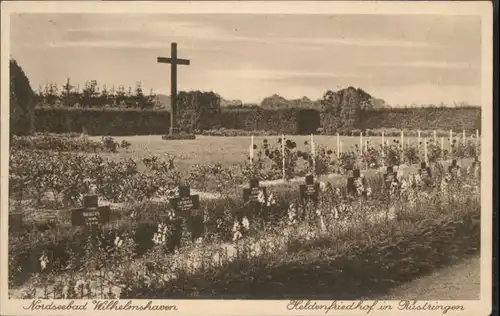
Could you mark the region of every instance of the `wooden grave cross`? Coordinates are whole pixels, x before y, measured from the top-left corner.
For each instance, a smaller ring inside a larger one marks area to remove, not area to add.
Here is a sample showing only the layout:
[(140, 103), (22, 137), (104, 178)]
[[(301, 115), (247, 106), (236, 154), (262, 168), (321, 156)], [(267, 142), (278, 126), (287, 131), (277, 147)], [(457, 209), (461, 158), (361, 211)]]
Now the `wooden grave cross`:
[(16, 233), (21, 231), (23, 227), (23, 214), (21, 213), (15, 212), (17, 213), (9, 213), (9, 224), (8, 222), (9, 231), (14, 232)]
[[(359, 169), (355, 169), (353, 170), (352, 171), (352, 176), (348, 178), (347, 183), (347, 191), (348, 195), (357, 195), (357, 189), (355, 185), (355, 181), (359, 180), (361, 178), (361, 174)], [(366, 179), (362, 178), (362, 183), (364, 187), (366, 184)]]
[(426, 162), (421, 162), (420, 168), (419, 171), (419, 175), (423, 178), (421, 179), (428, 178), (430, 179), (432, 176), (431, 168), (428, 166), (427, 166)]
[(397, 172), (395, 171), (393, 166), (389, 166), (386, 168), (386, 172), (384, 175), (384, 181), (387, 187), (390, 188), (390, 186), (392, 183), (393, 182), (399, 182), (397, 178)]
[(453, 159), (451, 164), (448, 168), (448, 171), (453, 178), (457, 176), (460, 169), (460, 167), (457, 163), (457, 160), (455, 159)]
[(170, 125), (170, 136), (177, 132), (176, 120), (177, 110), (177, 65), (190, 65), (190, 60), (177, 58), (177, 43), (171, 43), (171, 57), (157, 57), (157, 63), (167, 63), (171, 65), (171, 102)]
[(181, 225), (183, 216), (187, 221), (188, 227), (190, 227), (193, 242), (198, 238), (202, 237), (204, 229), (203, 222), (204, 222), (203, 215), (200, 205), (199, 195), (191, 195), (189, 184), (183, 186), (179, 186), (179, 197), (170, 199), (170, 206), (175, 210), (175, 230), (172, 241), (172, 250), (180, 247), (182, 235), (182, 227)]
[(170, 199), (170, 203), (171, 207), (175, 210), (176, 216), (178, 215), (184, 217), (199, 216), (201, 211), (200, 204), (199, 195), (191, 195), (190, 190), (190, 185), (185, 185), (183, 186), (179, 186), (179, 197), (174, 198)]
[(305, 178), (305, 184), (301, 184), (300, 187), (300, 195), (303, 202), (307, 202), (308, 200), (312, 200), (316, 205), (318, 201), (318, 199), (320, 186), (319, 182), (315, 182), (314, 177), (313, 175), (307, 175)]
[(250, 202), (250, 203), (257, 202), (258, 200), (259, 195), (261, 191), (264, 193), (264, 196), (267, 200), (267, 191), (265, 187), (261, 187), (258, 179), (251, 179), (249, 182), (249, 187), (243, 189), (243, 199), (245, 203)]
[(72, 226), (86, 226), (88, 227), (99, 226), (110, 221), (110, 206), (98, 206), (98, 195), (87, 195), (83, 197), (83, 207), (81, 208), (71, 210), (71, 218)]

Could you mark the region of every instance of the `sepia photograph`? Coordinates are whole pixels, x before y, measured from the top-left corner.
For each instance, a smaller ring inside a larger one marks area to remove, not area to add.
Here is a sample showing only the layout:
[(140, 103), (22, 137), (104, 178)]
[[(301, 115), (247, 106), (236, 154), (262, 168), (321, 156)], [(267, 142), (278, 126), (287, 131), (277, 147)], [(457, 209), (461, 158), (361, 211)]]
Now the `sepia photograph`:
[(492, 132), (492, 7), (486, 3), (351, 3), (260, 2), (190, 4), (186, 3), (33, 3), (2, 4), (2, 182), (2, 305), (2, 314), (20, 314), (160, 311), (213, 314), (263, 314), (346, 313), (358, 315), (406, 312), (440, 315), (462, 315), (491, 310)]

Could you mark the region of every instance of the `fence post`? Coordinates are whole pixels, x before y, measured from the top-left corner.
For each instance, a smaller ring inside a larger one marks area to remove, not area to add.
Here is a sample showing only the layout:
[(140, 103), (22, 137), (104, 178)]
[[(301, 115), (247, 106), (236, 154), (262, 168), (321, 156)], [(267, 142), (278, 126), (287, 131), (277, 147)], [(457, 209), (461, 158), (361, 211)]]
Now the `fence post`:
[(384, 134), (384, 130), (382, 130), (382, 166), (385, 167), (385, 143)]
[(403, 164), (404, 160), (404, 132), (402, 129), (401, 132), (400, 140), (401, 146), (401, 155), (400, 160), (401, 158), (401, 164)]
[(364, 154), (363, 153), (363, 132), (360, 132), (360, 145), (359, 143), (360, 151), (360, 155)]
[(336, 138), (337, 144), (336, 142), (337, 159), (340, 158), (340, 142), (339, 133), (336, 133)]
[(435, 129), (433, 132), (433, 136), (434, 144), (437, 145), (437, 133)]
[(286, 181), (285, 161), (285, 141), (284, 134), (282, 134), (282, 172), (283, 180)]
[(418, 146), (416, 147), (420, 147), (421, 137), (421, 132), (422, 131), (418, 130)]
[(452, 155), (453, 153), (453, 146), (452, 148), (453, 142), (453, 131), (454, 130), (450, 129), (449, 142), (450, 156), (454, 156)]
[(317, 175), (316, 174), (316, 168), (315, 170), (316, 165), (315, 158), (315, 147), (313, 134), (311, 134), (311, 148), (312, 164), (313, 162), (312, 166), (313, 170), (312, 171), (313, 176)]
[(250, 154), (250, 164), (253, 165), (254, 151), (254, 137), (255, 136), (251, 135), (251, 139)]
[(427, 143), (427, 139), (425, 136), (424, 141), (424, 159), (426, 160), (424, 160), (427, 165), (428, 162), (428, 156)]
[(441, 159), (444, 160), (444, 137), (441, 137)]

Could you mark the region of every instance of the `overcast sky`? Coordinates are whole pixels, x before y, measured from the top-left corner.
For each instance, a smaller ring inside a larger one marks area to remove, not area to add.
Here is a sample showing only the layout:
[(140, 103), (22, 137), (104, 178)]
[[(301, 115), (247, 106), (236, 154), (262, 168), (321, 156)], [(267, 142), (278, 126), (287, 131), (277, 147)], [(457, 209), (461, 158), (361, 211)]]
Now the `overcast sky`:
[(47, 14), (11, 15), (11, 56), (20, 63), (34, 88), (49, 82), (56, 82), (62, 86), (69, 75), (73, 84), (83, 85), (86, 80), (96, 79), (100, 84), (133, 86), (140, 80), (146, 90), (152, 88), (158, 93), (170, 94), (170, 65), (156, 63), (157, 56), (170, 56), (170, 42), (178, 42), (178, 57), (191, 59), (191, 66), (178, 66), (178, 90), (213, 90), (227, 99), (240, 99), (246, 102), (259, 102), (265, 97), (275, 93), (288, 98), (308, 97), (312, 99), (320, 98), (326, 90), (350, 86), (361, 87), (373, 96), (384, 99), (391, 105), (466, 102), (479, 105), (481, 94), (481, 22), (479, 16), (407, 15), (210, 15), (178, 14), (174, 15)]

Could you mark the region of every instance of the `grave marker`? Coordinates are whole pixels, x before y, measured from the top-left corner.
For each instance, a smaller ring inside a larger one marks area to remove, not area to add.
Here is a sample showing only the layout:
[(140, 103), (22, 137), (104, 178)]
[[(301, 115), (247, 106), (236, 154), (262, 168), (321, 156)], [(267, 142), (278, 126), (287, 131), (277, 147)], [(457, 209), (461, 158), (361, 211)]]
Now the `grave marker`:
[(199, 195), (191, 195), (191, 194), (189, 185), (179, 186), (179, 197), (176, 197), (169, 200), (170, 205), (173, 209), (175, 213), (174, 225), (175, 229), (174, 233), (170, 242), (172, 250), (180, 247), (182, 234), (182, 218), (185, 218), (191, 234), (193, 243), (197, 239), (202, 237), (204, 230), (204, 220), (202, 211), (200, 205)]
[(357, 195), (357, 189), (355, 183), (361, 179), (362, 179), (362, 185), (365, 186), (366, 184), (366, 180), (365, 178), (361, 178), (360, 170), (359, 169), (356, 169), (352, 170), (352, 176), (348, 178), (347, 183), (347, 193), (351, 195)]
[(314, 176), (312, 175), (308, 175), (305, 179), (305, 184), (301, 184), (300, 187), (300, 195), (303, 202), (307, 202), (309, 199), (316, 203), (318, 202), (318, 199), (320, 186), (319, 182), (315, 182), (314, 180)]
[(452, 165), (448, 166), (448, 171), (452, 177), (455, 177), (459, 175), (460, 167), (457, 163), (457, 160), (455, 159), (453, 159), (451, 164)]
[(14, 232), (19, 232), (22, 230), (23, 226), (23, 218), (22, 213), (9, 213), (9, 231)]
[(258, 201), (258, 197), (261, 191), (263, 191), (265, 197), (267, 198), (267, 191), (265, 187), (261, 187), (258, 179), (251, 179), (249, 183), (249, 188), (244, 188), (243, 191), (243, 199), (245, 203), (248, 202), (256, 202)]
[(85, 226), (89, 227), (98, 226), (107, 222), (109, 222), (110, 216), (110, 206), (98, 206), (98, 195), (86, 195), (83, 199), (83, 207), (81, 208), (71, 210), (71, 218), (72, 226)]
[(397, 172), (395, 171), (394, 170), (393, 166), (388, 166), (384, 175), (384, 181), (390, 188), (391, 183), (395, 181), (398, 182), (397, 177)]
[(422, 180), (425, 184), (429, 184), (431, 182), (432, 176), (431, 168), (427, 166), (427, 163), (425, 162), (421, 162), (421, 166), (419, 170), (419, 174)]
[(190, 195), (190, 186), (179, 186), (179, 197), (176, 197), (169, 200), (170, 204), (178, 216), (183, 217), (200, 216), (200, 206), (199, 195)]

